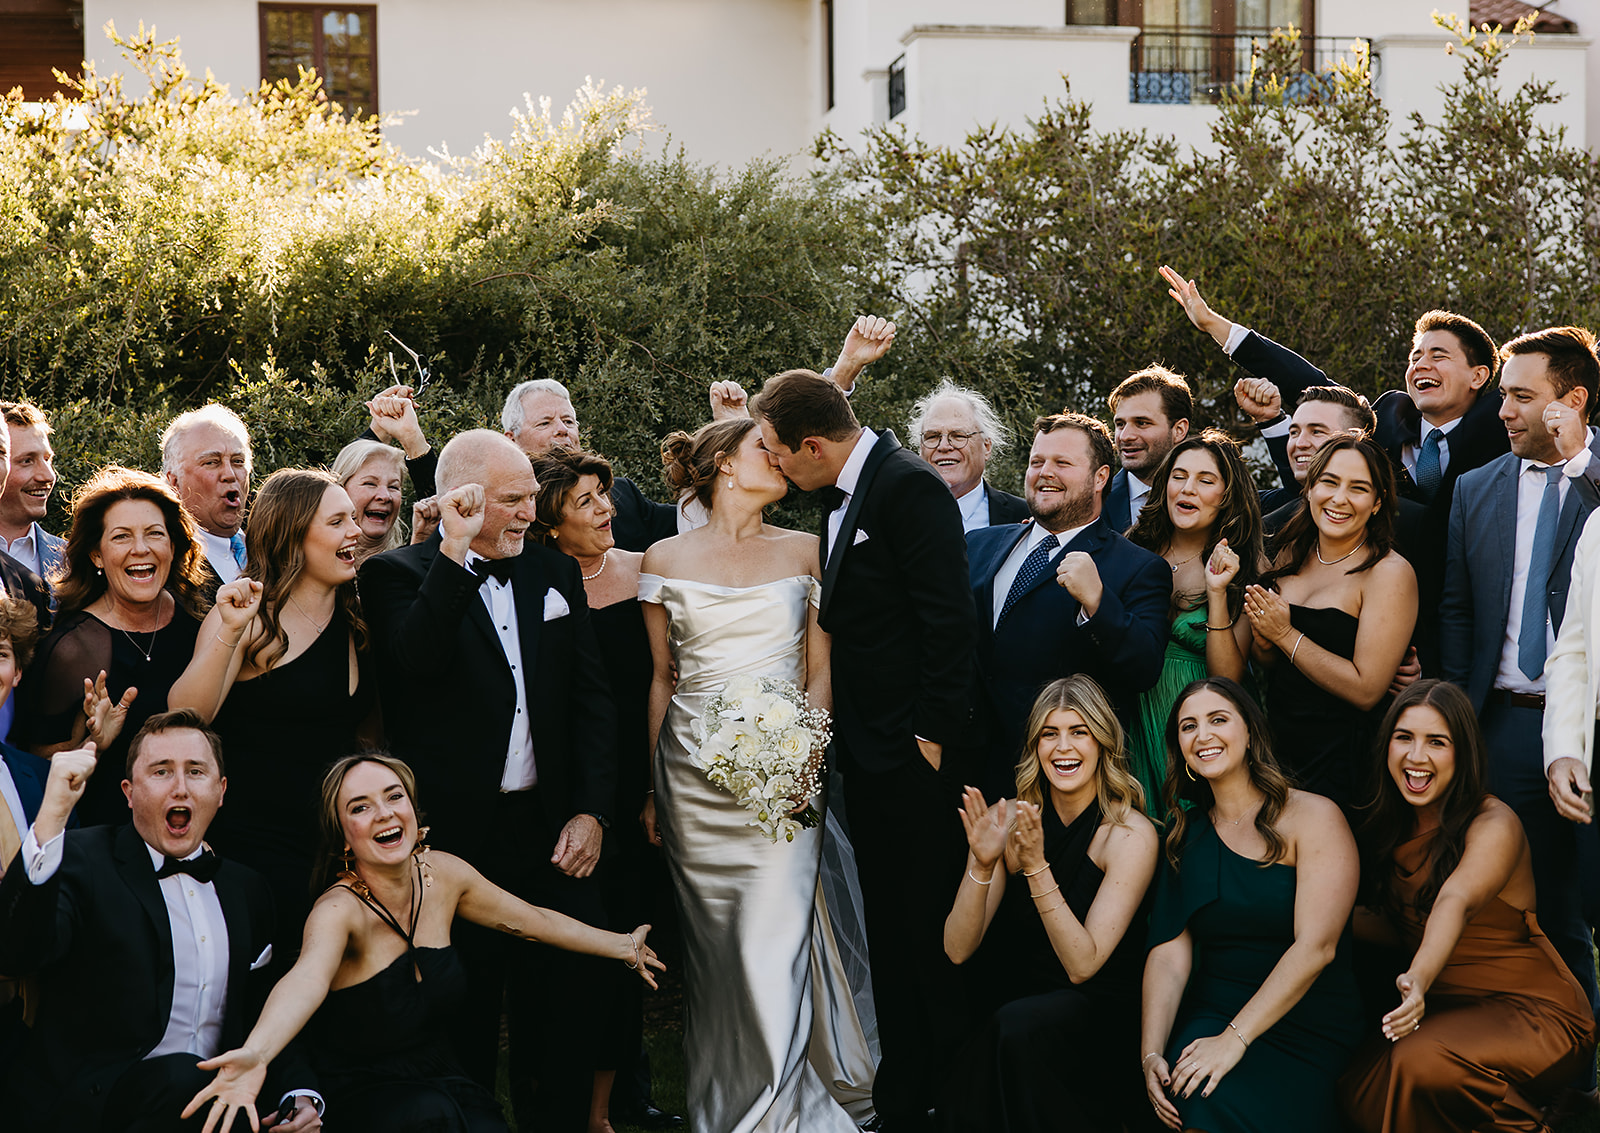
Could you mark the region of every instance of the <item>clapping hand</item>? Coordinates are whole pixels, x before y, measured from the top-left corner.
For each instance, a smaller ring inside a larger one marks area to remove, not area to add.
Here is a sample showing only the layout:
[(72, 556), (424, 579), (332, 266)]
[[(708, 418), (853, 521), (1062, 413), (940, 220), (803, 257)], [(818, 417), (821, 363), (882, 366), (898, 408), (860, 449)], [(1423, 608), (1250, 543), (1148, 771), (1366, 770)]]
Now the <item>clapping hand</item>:
[(1245, 611), (1259, 640), (1282, 647), (1283, 639), (1293, 631), (1288, 603), (1279, 593), (1255, 584), (1245, 587)]
[(103, 749), (115, 740), (121, 732), (128, 711), (138, 694), (137, 688), (129, 687), (120, 699), (113, 702), (107, 690), (107, 673), (102, 669), (94, 680), (84, 678), (84, 696), (83, 709), (86, 725), (85, 737), (99, 749)]
[(1240, 567), (1239, 555), (1229, 547), (1227, 541), (1224, 537), (1217, 542), (1208, 560), (1206, 568), (1205, 582), (1208, 592), (1222, 593), (1226, 591), (1238, 574)]
[(1410, 972), (1404, 972), (1396, 978), (1396, 985), (1402, 996), (1401, 1005), (1382, 1018), (1382, 1033), (1393, 1042), (1417, 1030), (1425, 1012), (1425, 997), (1420, 984)]
[(1005, 851), (1007, 838), (1007, 802), (1002, 799), (991, 807), (987, 805), (981, 790), (967, 785), (963, 791), (962, 806), (958, 811), (965, 829), (974, 864), (978, 868), (992, 870)]
[(1257, 424), (1269, 423), (1282, 415), (1282, 396), (1277, 386), (1264, 378), (1246, 377), (1239, 380), (1234, 387), (1234, 395), (1241, 410)]
[(748, 394), (738, 382), (724, 380), (711, 383), (709, 390), (709, 401), (713, 421), (718, 421), (748, 417)]
[(1017, 865), (1022, 872), (1029, 874), (1039, 872), (1048, 864), (1044, 853), (1042, 820), (1039, 806), (1019, 799), (1015, 804), (1017, 813), (1012, 839)]

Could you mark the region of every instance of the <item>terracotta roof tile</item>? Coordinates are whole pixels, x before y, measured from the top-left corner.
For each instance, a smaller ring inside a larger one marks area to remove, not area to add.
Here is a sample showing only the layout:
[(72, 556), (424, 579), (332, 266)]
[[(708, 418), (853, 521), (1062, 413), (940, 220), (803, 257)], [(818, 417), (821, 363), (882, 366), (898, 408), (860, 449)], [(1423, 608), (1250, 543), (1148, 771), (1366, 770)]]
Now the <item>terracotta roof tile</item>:
[(1571, 20), (1551, 12), (1538, 12), (1534, 5), (1517, 0), (1470, 0), (1470, 20), (1474, 26), (1500, 24), (1509, 30), (1522, 16), (1537, 13), (1533, 29), (1535, 33), (1554, 34), (1572, 34), (1578, 31), (1577, 25)]

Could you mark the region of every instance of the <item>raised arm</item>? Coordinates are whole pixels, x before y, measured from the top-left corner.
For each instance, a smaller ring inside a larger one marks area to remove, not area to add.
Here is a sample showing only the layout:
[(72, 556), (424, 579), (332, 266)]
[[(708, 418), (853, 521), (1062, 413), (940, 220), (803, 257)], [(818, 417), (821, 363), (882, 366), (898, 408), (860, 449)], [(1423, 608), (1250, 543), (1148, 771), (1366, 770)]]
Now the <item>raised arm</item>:
[(839, 355), (828, 375), (846, 393), (851, 392), (859, 375), (867, 366), (884, 356), (892, 345), (896, 330), (895, 324), (881, 317), (864, 315), (856, 320), (847, 334)]
[(1402, 997), (1401, 1005), (1383, 1017), (1383, 1033), (1393, 1041), (1415, 1030), (1425, 1012), (1425, 996), (1451, 956), (1466, 925), (1487, 902), (1504, 891), (1527, 852), (1527, 840), (1519, 820), (1510, 809), (1491, 798), (1470, 825), (1460, 861), (1440, 889), (1425, 924), (1423, 938), (1408, 968), (1395, 980)]
[(966, 869), (944, 927), (944, 951), (951, 961), (959, 965), (971, 957), (981, 943), (1003, 896), (1007, 881), (1006, 870), (998, 867), (1006, 846), (1008, 803), (1003, 799), (988, 807), (979, 789), (967, 785), (959, 813), (965, 829), (969, 846)]
[(1243, 615), (1242, 608), (1236, 614), (1229, 589), (1237, 577), (1241, 566), (1238, 554), (1228, 546), (1227, 539), (1219, 539), (1207, 563), (1205, 578), (1207, 601), (1206, 638), (1206, 666), (1209, 675), (1242, 680), (1250, 656), (1251, 638), (1249, 619)]
[(262, 632), (258, 616), (263, 588), (261, 582), (241, 577), (219, 588), (215, 604), (202, 623), (194, 655), (184, 672), (173, 685), (168, 696), (168, 707), (173, 710), (188, 708), (196, 712), (208, 723), (215, 719), (241, 669), (246, 640)]
[(1248, 1045), (1278, 1022), (1303, 996), (1335, 956), (1341, 935), (1353, 909), (1359, 875), (1357, 846), (1337, 805), (1319, 796), (1295, 792), (1289, 805), (1299, 813), (1285, 818), (1295, 851), (1296, 889), (1294, 912), (1294, 939), (1262, 985), (1219, 1034), (1190, 1042), (1180, 1057), (1170, 1088), (1175, 1095), (1186, 1098), (1202, 1087), (1208, 1093), (1244, 1055)]

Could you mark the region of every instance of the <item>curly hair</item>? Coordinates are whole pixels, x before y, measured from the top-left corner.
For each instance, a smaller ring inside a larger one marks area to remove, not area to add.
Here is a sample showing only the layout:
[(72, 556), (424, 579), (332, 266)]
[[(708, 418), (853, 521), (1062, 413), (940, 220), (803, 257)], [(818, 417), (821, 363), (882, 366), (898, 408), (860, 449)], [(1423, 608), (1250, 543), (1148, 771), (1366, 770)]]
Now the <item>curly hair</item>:
[(1116, 825), (1125, 825), (1130, 811), (1142, 811), (1144, 803), (1143, 787), (1126, 767), (1124, 730), (1103, 691), (1093, 679), (1081, 673), (1051, 682), (1040, 693), (1030, 711), (1024, 731), (1025, 738), (1016, 772), (1017, 799), (1042, 806), (1047, 792), (1041, 780), (1039, 749), (1040, 737), (1052, 712), (1073, 710), (1083, 720), (1099, 749), (1096, 779), (1096, 798), (1102, 815)]
[(692, 435), (681, 430), (670, 433), (661, 443), (660, 448), (666, 482), (678, 500), (690, 495), (710, 509), (720, 458), (732, 456), (757, 424), (753, 418), (736, 418), (704, 424)]

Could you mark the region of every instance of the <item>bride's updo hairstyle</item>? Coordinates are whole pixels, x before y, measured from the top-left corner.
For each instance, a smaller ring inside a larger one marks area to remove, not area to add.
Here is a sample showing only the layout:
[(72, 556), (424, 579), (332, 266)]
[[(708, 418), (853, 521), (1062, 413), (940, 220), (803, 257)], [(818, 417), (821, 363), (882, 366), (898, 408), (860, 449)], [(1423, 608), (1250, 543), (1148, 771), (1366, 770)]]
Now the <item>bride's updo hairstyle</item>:
[(672, 432), (661, 443), (661, 453), (666, 482), (680, 503), (690, 497), (697, 499), (709, 510), (720, 460), (733, 455), (744, 441), (748, 433), (757, 427), (755, 420), (749, 417), (707, 423), (692, 434), (680, 430)]

